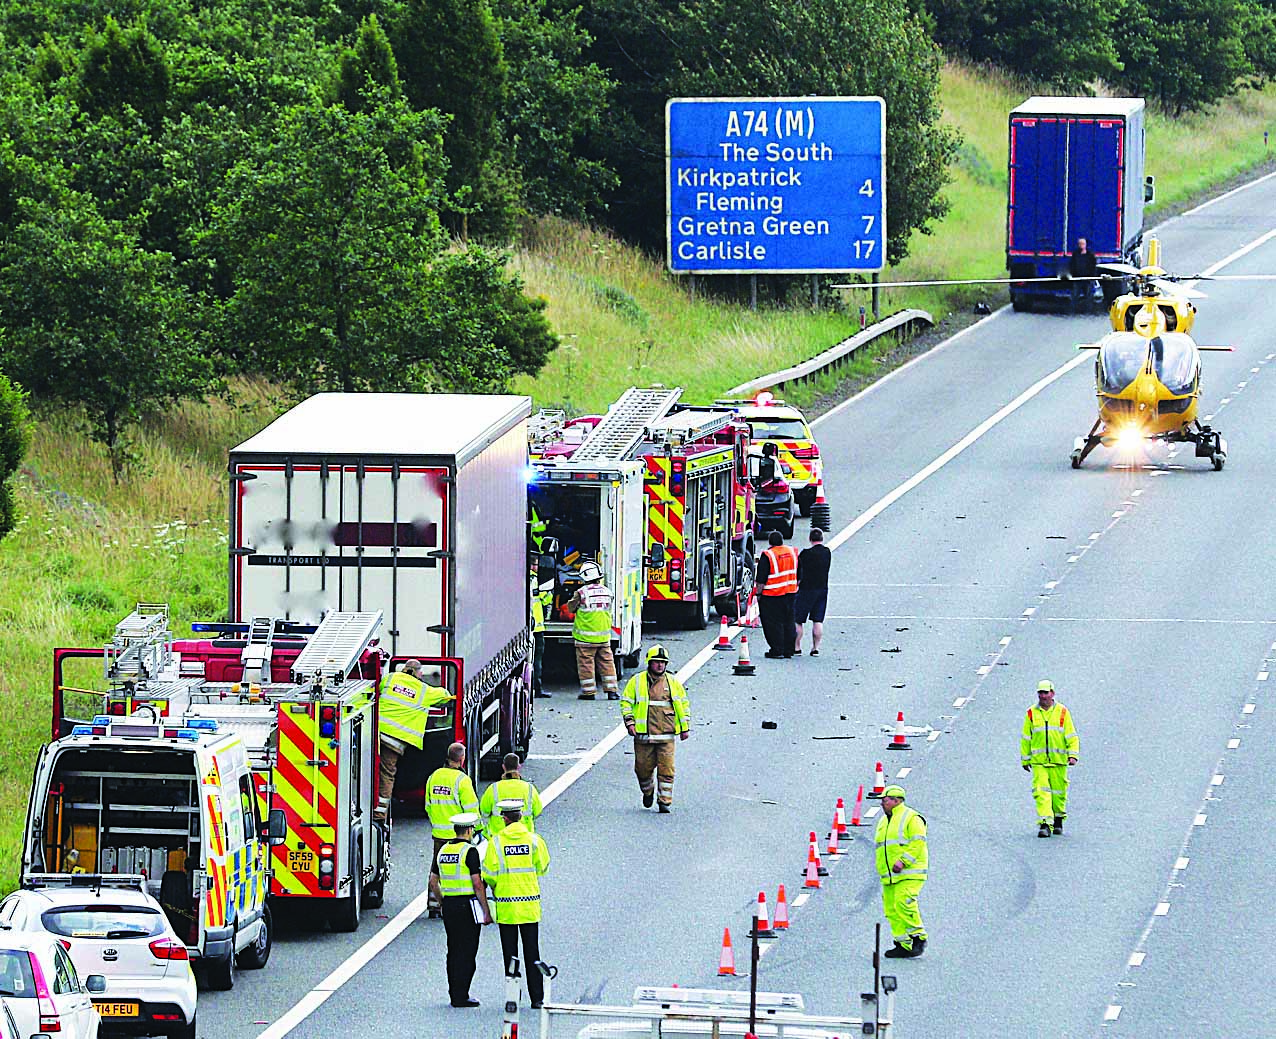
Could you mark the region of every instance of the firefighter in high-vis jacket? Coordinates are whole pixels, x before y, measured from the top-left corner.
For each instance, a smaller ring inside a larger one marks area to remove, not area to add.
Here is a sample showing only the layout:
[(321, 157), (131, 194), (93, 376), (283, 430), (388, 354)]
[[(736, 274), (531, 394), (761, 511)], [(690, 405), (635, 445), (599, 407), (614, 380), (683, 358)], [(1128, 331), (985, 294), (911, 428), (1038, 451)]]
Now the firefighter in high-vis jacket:
[[(427, 813), (431, 823), (435, 857), (443, 846), (454, 837), (454, 819), (460, 813), (479, 813), (479, 802), (472, 782), (465, 770), (466, 748), (464, 744), (456, 742), (449, 746), (445, 765), (437, 769), (428, 777), (425, 788)], [(439, 905), (432, 894), (428, 901), (430, 916), (438, 916)], [(477, 828), (482, 829), (481, 818)]]
[(663, 645), (650, 647), (646, 655), (647, 669), (629, 679), (621, 699), (621, 715), (629, 734), (634, 737), (635, 767), (644, 807), (650, 808), (657, 799), (660, 813), (667, 814), (671, 809), (675, 771), (675, 741), (686, 740), (690, 734), (690, 708), (686, 690), (676, 678), (665, 673), (670, 659)]
[(521, 820), (522, 801), (515, 799), (497, 802), (504, 822), (503, 829), (489, 840), (483, 862), (483, 879), (492, 889), (493, 916), (499, 926), (503, 958), (507, 976), (511, 959), (517, 956), (520, 936), (529, 998), (533, 1009), (542, 1006), (545, 979), (535, 964), (540, 960), (539, 941), (539, 922), (541, 918), (541, 895), (539, 878), (547, 872), (551, 859), (546, 843)]
[(380, 685), (378, 714), (379, 720), (379, 778), (378, 801), (373, 813), (376, 821), (384, 821), (389, 813), (399, 760), (408, 747), (422, 748), (428, 720), (429, 708), (453, 698), (447, 690), (427, 685), (422, 679), (422, 665), (418, 660), (408, 659), (398, 671), (385, 674)]
[(927, 826), (924, 817), (905, 804), (905, 790), (897, 785), (889, 785), (883, 792), (881, 802), (883, 814), (878, 821), (875, 834), (876, 866), (881, 883), (884, 912), (891, 928), (894, 944), (884, 955), (889, 958), (914, 958), (923, 954), (928, 937), (920, 914), (918, 899), (928, 873)]
[(504, 821), (496, 806), (500, 801), (517, 800), (523, 805), (522, 818), (530, 830), (535, 830), (535, 820), (543, 810), (540, 794), (534, 785), (520, 776), (520, 758), (516, 752), (504, 755), (502, 778), (488, 787), (483, 793), (480, 803), (480, 809), (489, 837), (504, 829)]
[(1069, 780), (1068, 768), (1078, 763), (1079, 739), (1070, 713), (1066, 707), (1055, 702), (1055, 690), (1050, 680), (1042, 680), (1037, 687), (1038, 704), (1028, 709), (1022, 726), (1020, 746), (1022, 768), (1032, 774), (1033, 795), (1038, 817), (1038, 837), (1045, 838), (1062, 834), (1066, 815)]
[(612, 594), (603, 583), (602, 569), (594, 561), (585, 561), (580, 568), (581, 585), (571, 598), (567, 608), (574, 611), (573, 634), (581, 692), (578, 699), (591, 700), (596, 698), (596, 676), (601, 680), (608, 699), (618, 699), (617, 674), (611, 645), (612, 629)]

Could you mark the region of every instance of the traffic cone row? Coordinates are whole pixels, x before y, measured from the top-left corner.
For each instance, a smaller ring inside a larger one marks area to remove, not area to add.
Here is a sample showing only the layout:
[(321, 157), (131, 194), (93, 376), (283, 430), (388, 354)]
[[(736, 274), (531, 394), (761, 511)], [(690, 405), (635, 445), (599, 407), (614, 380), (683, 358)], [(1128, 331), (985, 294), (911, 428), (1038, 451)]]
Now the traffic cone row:
[(818, 877), (828, 876), (828, 871), (821, 861), (820, 856), (818, 841), (815, 831), (811, 831), (809, 835), (808, 846), (808, 865), (813, 862), (816, 867)]

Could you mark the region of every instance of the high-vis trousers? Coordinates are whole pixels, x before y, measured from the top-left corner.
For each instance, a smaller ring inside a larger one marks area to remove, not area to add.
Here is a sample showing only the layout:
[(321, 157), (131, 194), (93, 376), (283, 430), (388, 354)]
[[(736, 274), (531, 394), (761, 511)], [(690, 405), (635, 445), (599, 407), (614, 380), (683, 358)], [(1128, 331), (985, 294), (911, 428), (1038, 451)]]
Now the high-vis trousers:
[(581, 689), (581, 695), (592, 698), (596, 695), (596, 675), (609, 697), (618, 692), (616, 667), (610, 641), (599, 643), (587, 643), (576, 641), (575, 646), (578, 673)]
[(913, 937), (927, 939), (927, 934), (919, 911), (918, 898), (925, 879), (907, 879), (882, 884), (882, 896), (884, 912), (890, 926), (893, 939), (906, 948), (911, 948)]
[(1055, 819), (1063, 819), (1067, 813), (1067, 794), (1069, 778), (1067, 765), (1055, 765), (1033, 764), (1031, 768), (1033, 795), (1040, 823), (1053, 823)]
[(659, 804), (671, 805), (675, 772), (675, 740), (671, 739), (655, 742), (640, 741), (635, 737), (635, 771), (641, 791), (645, 796), (655, 791)]

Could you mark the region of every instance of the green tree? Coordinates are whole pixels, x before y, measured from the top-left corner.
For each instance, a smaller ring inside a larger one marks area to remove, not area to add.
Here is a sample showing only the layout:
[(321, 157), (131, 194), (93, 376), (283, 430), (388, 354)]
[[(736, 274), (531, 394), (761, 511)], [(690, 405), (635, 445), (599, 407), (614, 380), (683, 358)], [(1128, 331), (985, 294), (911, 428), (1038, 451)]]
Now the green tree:
[(116, 480), (121, 479), (130, 460), (130, 432), (144, 414), (181, 400), (202, 397), (212, 383), (212, 365), (190, 332), (187, 297), (177, 281), (171, 256), (142, 251), (134, 234), (100, 216), (91, 198), (69, 193), (51, 202), (24, 202), (20, 220), (0, 245), (0, 321), (8, 333), (0, 346), (0, 367), (22, 382), (37, 402), (55, 402), (82, 408), (91, 436), (107, 448)]
[(172, 83), (171, 73), (162, 46), (142, 22), (125, 30), (108, 14), (103, 32), (91, 33), (80, 63), (78, 101), (81, 108), (90, 115), (119, 114), (127, 105), (137, 111), (152, 129), (158, 128), (167, 110)]
[(510, 76), (509, 102), (505, 107), (505, 126), (522, 178), (525, 202), (530, 211), (580, 218), (603, 211), (602, 197), (619, 182), (614, 171), (597, 156), (590, 153), (590, 143), (605, 133), (604, 121), (613, 85), (605, 72), (585, 56), (591, 39), (577, 24), (577, 10), (551, 11), (544, 0), (496, 0), (495, 8)]
[(507, 258), (473, 246), (462, 252), (445, 254), (434, 263), (429, 274), (425, 322), (441, 383), (447, 389), (477, 392), (495, 392), (505, 389), (512, 374), (536, 375), (559, 343), (545, 315), (546, 301), (524, 295), (522, 283), (507, 271)]
[[(982, 3), (963, 0), (972, 8), (968, 38), (961, 48), (972, 60), (990, 62), (1032, 81), (1051, 85), (1057, 90), (1069, 92), (1088, 91), (1087, 85), (1096, 79), (1112, 80), (1120, 68), (1116, 40), (1131, 33), (1124, 21), (1118, 26), (1118, 9), (1106, 0), (1059, 0), (1045, 3), (1037, 0), (986, 0)], [(952, 19), (942, 14), (947, 5), (939, 1), (929, 8), (945, 29), (936, 33), (942, 41), (951, 37), (956, 30)]]
[(495, 19), (487, 0), (404, 0), (388, 30), (405, 94), (417, 110), (434, 109), (451, 117), (444, 134), (444, 151), (448, 162), (449, 228), (465, 237), (472, 232), (495, 237), (506, 236), (512, 228), (521, 195), (500, 118), (509, 98), (509, 73)]
[(202, 255), (225, 268), (231, 288), (223, 334), (226, 350), (254, 369), (274, 375), (301, 392), (414, 386), (431, 357), (422, 327), (428, 265), (445, 244), (436, 213), (444, 197), (441, 119), (435, 112), (412, 112), (402, 100), (382, 96), (378, 105), (355, 113), (340, 105), (294, 107), (285, 111), (253, 155), (234, 166), (221, 188), (208, 231), (199, 236)]
[(1142, 0), (1127, 0), (1123, 16), (1137, 32), (1121, 34), (1118, 44), (1125, 67), (1118, 82), (1130, 93), (1155, 99), (1172, 114), (1199, 109), (1237, 92), (1243, 85), (1243, 77), (1254, 68), (1247, 55), (1244, 33), (1252, 27), (1256, 9), (1244, 0), (1171, 0), (1151, 8)]
[(591, 9), (588, 28), (598, 41), (593, 52), (619, 83), (612, 139), (625, 146), (612, 154), (622, 182), (610, 199), (609, 221), (621, 232), (657, 249), (664, 241), (665, 181), (664, 104), (670, 96), (880, 95), (885, 99), (888, 227), (887, 259), (894, 264), (904, 257), (913, 231), (927, 233), (948, 208), (941, 193), (959, 138), (955, 131), (939, 124), (939, 53), (919, 22), (894, 0), (810, 0), (802, 5), (770, 0), (744, 5), (712, 0), (689, 7), (675, 0), (653, 2), (639, 10), (621, 0), (605, 0)]
[(336, 99), (353, 111), (363, 110), (367, 102), (366, 90), (370, 87), (381, 87), (392, 96), (399, 96), (401, 90), (396, 59), (388, 39), (375, 14), (371, 14), (361, 24), (354, 46), (342, 53)]
[(12, 480), (30, 447), (32, 426), (25, 392), (0, 371), (0, 539), (11, 531), (16, 521), (16, 505)]

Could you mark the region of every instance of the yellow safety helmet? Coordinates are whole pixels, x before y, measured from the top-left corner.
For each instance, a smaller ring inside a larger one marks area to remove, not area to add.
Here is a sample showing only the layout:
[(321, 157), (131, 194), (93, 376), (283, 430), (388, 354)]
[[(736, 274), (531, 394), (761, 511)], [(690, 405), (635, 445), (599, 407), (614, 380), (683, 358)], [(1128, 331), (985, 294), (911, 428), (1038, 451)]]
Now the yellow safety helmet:
[(1050, 680), (1043, 680), (1038, 683), (1037, 690), (1039, 692), (1043, 692), (1047, 691), (1052, 692), (1054, 691), (1054, 686)]
[(897, 798), (902, 801), (906, 799), (905, 789), (900, 786), (896, 785), (886, 786), (881, 797), (886, 797)]
[(670, 659), (668, 653), (663, 645), (658, 644), (653, 646), (647, 651), (646, 660), (650, 664), (654, 659), (668, 663)]

